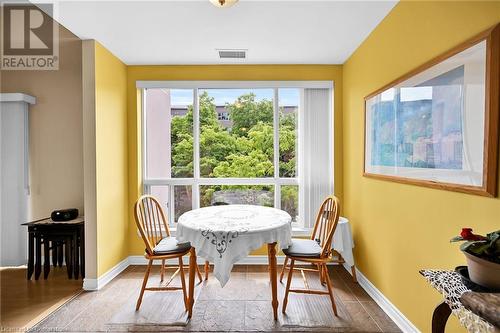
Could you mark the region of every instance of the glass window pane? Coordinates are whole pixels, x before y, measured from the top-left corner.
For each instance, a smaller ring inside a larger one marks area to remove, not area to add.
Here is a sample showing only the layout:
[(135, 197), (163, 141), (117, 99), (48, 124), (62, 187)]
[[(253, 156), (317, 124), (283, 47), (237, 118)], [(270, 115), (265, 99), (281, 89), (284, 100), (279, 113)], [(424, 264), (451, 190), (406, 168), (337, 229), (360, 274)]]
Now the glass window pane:
[(295, 88), (284, 88), (278, 90), (279, 102), (279, 167), (280, 177), (296, 177), (297, 163), (298, 139), (297, 131), (298, 117), (298, 111), (300, 103), (300, 90)]
[(298, 222), (299, 208), (299, 190), (298, 185), (285, 185), (281, 187), (281, 209), (289, 213), (292, 218), (292, 222)]
[(171, 124), (171, 167), (171, 178), (181, 178), (194, 177), (193, 166), (193, 89), (170, 89), (171, 111), (171, 115), (172, 119)]
[(181, 215), (186, 212), (192, 210), (192, 185), (180, 185), (178, 186), (174, 186), (174, 222), (176, 223)]
[(193, 103), (193, 89), (145, 89), (146, 150), (146, 174), (148, 178), (166, 178), (193, 177), (193, 119), (192, 115)]
[(274, 173), (273, 160), (273, 89), (204, 89), (199, 91), (200, 123), (200, 176), (219, 178), (229, 177), (240, 178), (249, 178), (272, 177)]
[(205, 185), (200, 187), (200, 207), (212, 206), (214, 205), (237, 204), (247, 204), (265, 206), (270, 207), (274, 206), (274, 185)]
[(145, 98), (145, 102), (146, 142), (146, 174), (148, 178), (168, 178), (170, 167), (170, 157), (167, 150), (170, 148), (170, 101), (169, 96), (165, 89), (144, 89)]
[(166, 186), (162, 185), (160, 186), (149, 186), (149, 194), (153, 196), (157, 199), (160, 204), (164, 214), (167, 221), (168, 223), (168, 212), (169, 190), (169, 186)]

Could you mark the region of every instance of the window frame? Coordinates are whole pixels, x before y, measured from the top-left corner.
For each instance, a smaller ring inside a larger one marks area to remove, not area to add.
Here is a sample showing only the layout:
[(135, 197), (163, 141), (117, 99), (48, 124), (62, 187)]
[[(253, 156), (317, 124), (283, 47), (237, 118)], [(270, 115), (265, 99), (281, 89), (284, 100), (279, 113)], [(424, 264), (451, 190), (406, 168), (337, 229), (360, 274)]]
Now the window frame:
[[(303, 109), (303, 91), (307, 88), (321, 88), (328, 89), (333, 93), (333, 81), (136, 81), (136, 88), (140, 91), (141, 103), (141, 176), (143, 193), (149, 194), (151, 186), (168, 186), (168, 210), (166, 214), (169, 225), (175, 226), (174, 197), (174, 185), (190, 185), (192, 190), (192, 209), (200, 208), (200, 186), (209, 185), (269, 185), (274, 186), (274, 207), (281, 210), (281, 185), (297, 185), (299, 190), (298, 215), (299, 220), (304, 216), (304, 206), (302, 198), (303, 179), (301, 175), (303, 131), (301, 127), (301, 113)], [(273, 89), (273, 155), (274, 177), (256, 178), (210, 178), (200, 177), (200, 145), (199, 90), (208, 89), (258, 89)], [(193, 178), (147, 178), (146, 139), (146, 89), (193, 89)], [(297, 112), (297, 160), (296, 165), (297, 170), (295, 178), (280, 177), (279, 168), (279, 88), (295, 88), (300, 89), (300, 101)], [(307, 231), (302, 221), (296, 221), (293, 226)], [(330, 135), (333, 136), (333, 126)]]

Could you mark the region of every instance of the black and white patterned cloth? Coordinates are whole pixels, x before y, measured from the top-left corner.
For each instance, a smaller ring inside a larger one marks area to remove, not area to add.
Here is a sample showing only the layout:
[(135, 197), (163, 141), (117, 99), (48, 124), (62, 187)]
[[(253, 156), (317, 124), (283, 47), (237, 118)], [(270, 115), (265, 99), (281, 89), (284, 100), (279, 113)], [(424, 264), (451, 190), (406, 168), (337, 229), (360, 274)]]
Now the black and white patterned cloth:
[(249, 255), (251, 251), (258, 249), (264, 244), (278, 242), (280, 249), (287, 248), (291, 243), (291, 216), (284, 211), (275, 208), (249, 205), (223, 205), (200, 208), (184, 213), (178, 221), (176, 238), (181, 242), (190, 242), (195, 248), (198, 256), (205, 258), (214, 264), (214, 275), (220, 282), (223, 287), (229, 279), (232, 267), (237, 261)]
[(492, 325), (467, 309), (463, 306), (459, 299), (463, 293), (470, 291), (463, 283), (460, 275), (454, 271), (425, 269), (427, 270), (421, 270), (420, 272), (431, 285), (434, 288), (442, 294), (446, 303), (451, 308), (452, 312), (459, 320), (462, 326), (463, 326), (470, 332), (478, 333), (481, 332), (495, 332), (493, 325)]

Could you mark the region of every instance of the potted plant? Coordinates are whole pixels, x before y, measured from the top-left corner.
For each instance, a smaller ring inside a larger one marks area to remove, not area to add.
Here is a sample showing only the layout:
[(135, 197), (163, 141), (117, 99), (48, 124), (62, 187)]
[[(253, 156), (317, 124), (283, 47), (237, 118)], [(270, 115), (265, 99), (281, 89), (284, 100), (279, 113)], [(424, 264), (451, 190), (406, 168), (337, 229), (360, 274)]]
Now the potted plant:
[(471, 228), (463, 228), (459, 236), (452, 238), (449, 242), (466, 241), (460, 247), (466, 258), (470, 280), (481, 286), (494, 289), (500, 289), (500, 230), (488, 234), (484, 236), (473, 234)]

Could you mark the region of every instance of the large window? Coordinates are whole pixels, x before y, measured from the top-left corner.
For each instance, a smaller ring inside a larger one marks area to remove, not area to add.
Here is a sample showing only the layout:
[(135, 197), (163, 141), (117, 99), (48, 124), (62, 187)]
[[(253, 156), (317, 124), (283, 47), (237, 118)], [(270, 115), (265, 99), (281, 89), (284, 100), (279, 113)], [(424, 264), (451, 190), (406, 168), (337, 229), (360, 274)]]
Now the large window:
[[(150, 84), (143, 81), (142, 86), (143, 112), (143, 174), (144, 192), (153, 194), (159, 199), (168, 216), (169, 222), (173, 225), (182, 213), (195, 208), (222, 204), (253, 204), (280, 208), (291, 214), (294, 224), (308, 227), (303, 215), (307, 213), (308, 190), (307, 174), (310, 167), (302, 161), (309, 153), (300, 154), (301, 141), (307, 147), (307, 126), (301, 130), (301, 119), (307, 124), (303, 114), (307, 108), (307, 88), (284, 86), (274, 83), (265, 88), (248, 81), (248, 89), (240, 82), (236, 84), (228, 82), (216, 84), (184, 83), (177, 86), (172, 82)], [(328, 100), (323, 114), (332, 113)], [(331, 94), (331, 89), (323, 88), (328, 99)], [(320, 153), (331, 156), (331, 150)], [(330, 177), (324, 182), (331, 183)]]

